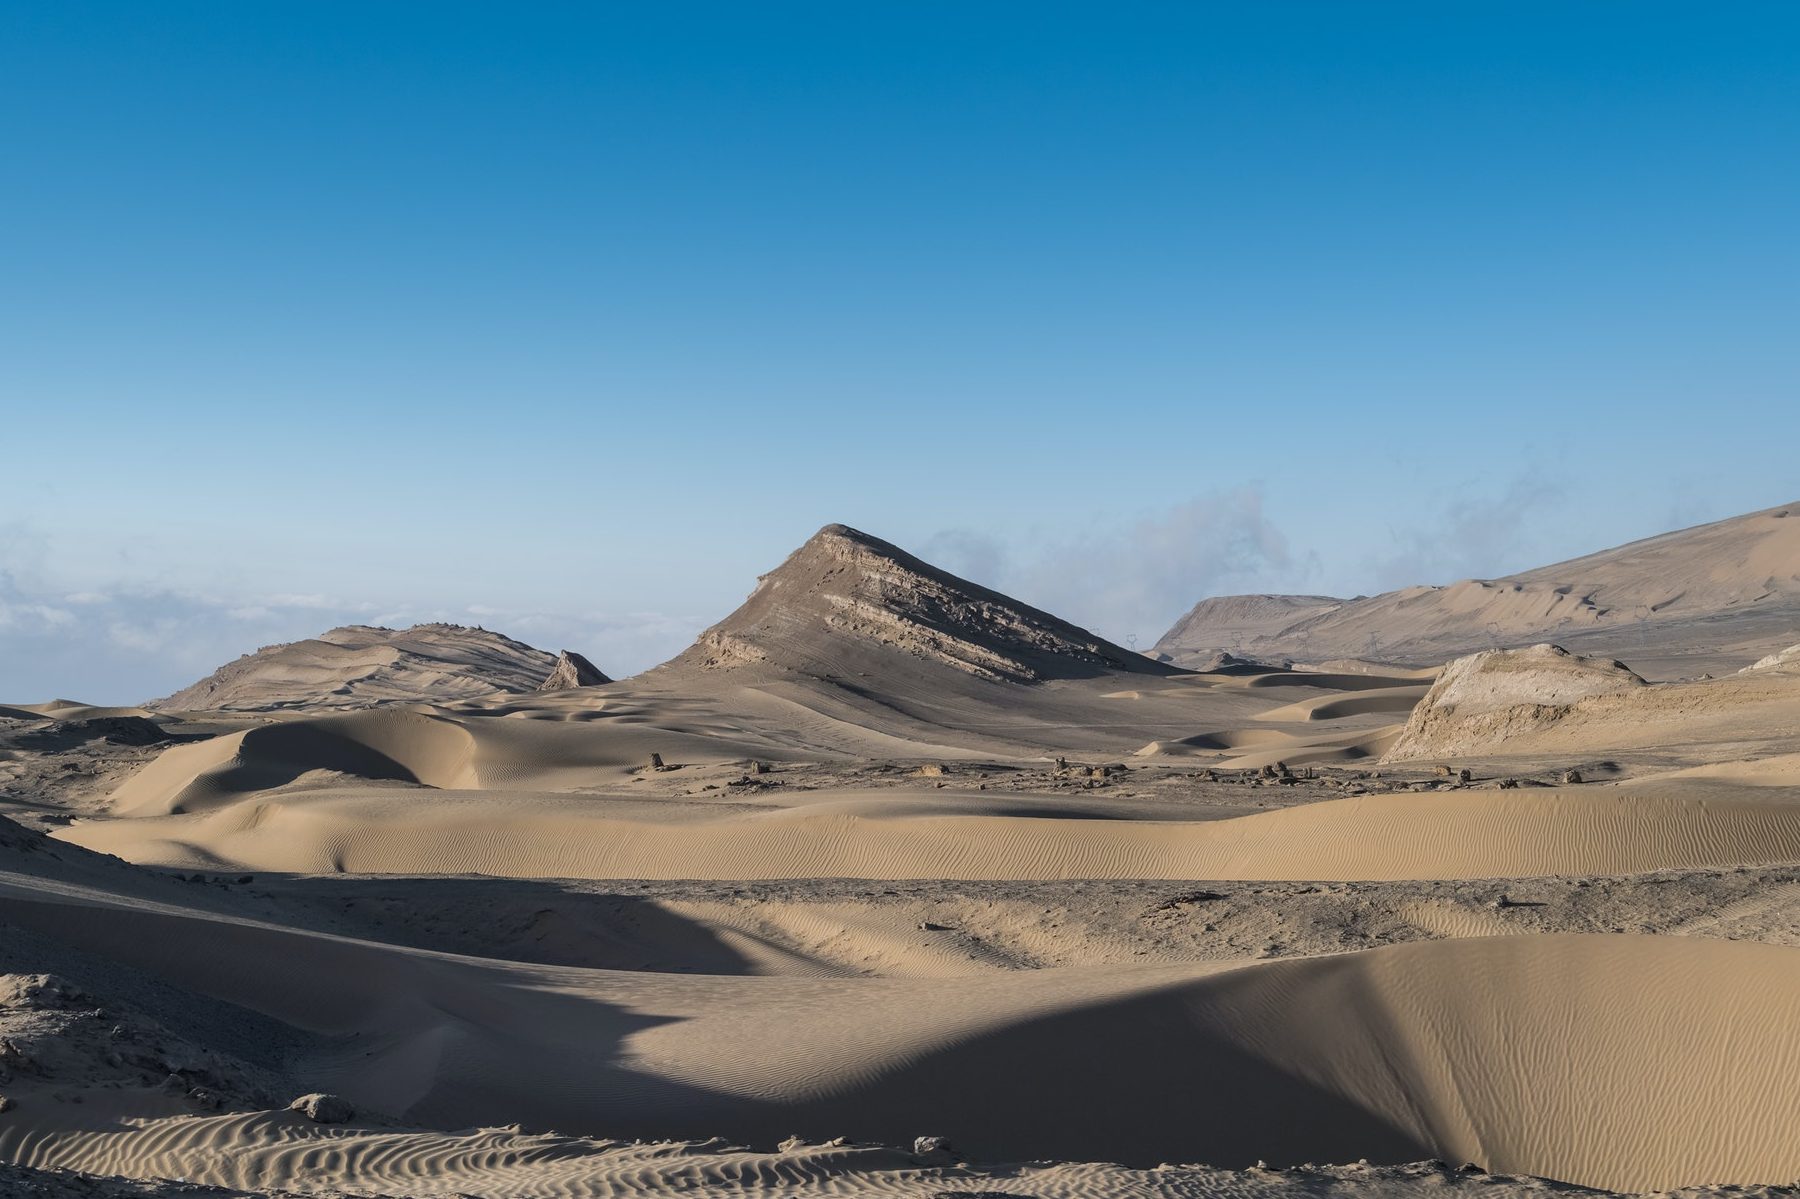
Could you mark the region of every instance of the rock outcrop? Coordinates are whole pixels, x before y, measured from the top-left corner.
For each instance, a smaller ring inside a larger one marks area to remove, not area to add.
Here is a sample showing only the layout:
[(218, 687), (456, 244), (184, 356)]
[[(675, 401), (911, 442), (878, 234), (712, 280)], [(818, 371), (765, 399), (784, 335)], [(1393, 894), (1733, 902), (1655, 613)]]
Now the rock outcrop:
[(1585, 700), (1644, 687), (1644, 680), (1618, 661), (1574, 656), (1556, 645), (1540, 644), (1523, 649), (1481, 652), (1450, 662), (1410, 716), (1399, 737), (1382, 760), (1389, 762), (1470, 756), (1485, 752), (1513, 737), (1563, 721)]
[(295, 708), (361, 709), (391, 702), (451, 702), (501, 692), (532, 693), (559, 663), (553, 655), (489, 630), (433, 622), (399, 630), (367, 626), (339, 627), (312, 639), (266, 647), (231, 662), (188, 688), (145, 706), (162, 710), (249, 710)]
[(1747, 674), (1787, 668), (1800, 669), (1800, 643), (1771, 654), (1759, 660), (1741, 672)]
[(536, 690), (546, 692), (601, 685), (613, 681), (582, 655), (573, 651), (563, 650), (558, 655), (555, 666)]

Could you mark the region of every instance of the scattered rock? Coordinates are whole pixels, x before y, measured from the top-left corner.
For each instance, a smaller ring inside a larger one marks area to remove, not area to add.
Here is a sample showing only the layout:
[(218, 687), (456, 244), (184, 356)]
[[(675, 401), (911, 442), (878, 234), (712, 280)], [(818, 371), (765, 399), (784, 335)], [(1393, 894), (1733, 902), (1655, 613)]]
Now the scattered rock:
[(1580, 784), (1584, 781), (1581, 772), (1576, 769), (1570, 769), (1564, 771), (1561, 776), (1561, 782), (1566, 785), (1571, 785)]

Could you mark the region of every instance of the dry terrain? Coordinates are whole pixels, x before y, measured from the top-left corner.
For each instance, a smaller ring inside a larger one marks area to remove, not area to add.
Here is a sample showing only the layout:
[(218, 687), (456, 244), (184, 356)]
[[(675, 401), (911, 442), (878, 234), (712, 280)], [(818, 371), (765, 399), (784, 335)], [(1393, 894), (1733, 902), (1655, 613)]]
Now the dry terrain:
[[(1800, 1179), (1800, 659), (1762, 642), (1800, 559), (1799, 521), (1760, 512), (1733, 529), (1588, 559), (1592, 634), (1629, 600), (1669, 609), (1667, 632), (1745, 622), (1646, 666), (1623, 650), (1520, 648), (1288, 667), (1214, 658), (1199, 672), (1131, 652), (841, 525), (823, 529), (678, 659), (625, 681), (477, 629), (345, 630), (246, 657), (174, 697), (137, 709), (19, 701), (0, 714), (0, 1191), (51, 1196), (304, 1195), (1189, 1196), (1533, 1195), (1582, 1187), (1634, 1192), (1767, 1193)], [(1233, 607), (1243, 638), (1267, 641), (1280, 619), (1349, 620), (1333, 600)], [(1735, 552), (1770, 585), (1753, 597), (1720, 564)], [(1729, 670), (1670, 673), (1669, 662), (1721, 661), (1755, 643)]]

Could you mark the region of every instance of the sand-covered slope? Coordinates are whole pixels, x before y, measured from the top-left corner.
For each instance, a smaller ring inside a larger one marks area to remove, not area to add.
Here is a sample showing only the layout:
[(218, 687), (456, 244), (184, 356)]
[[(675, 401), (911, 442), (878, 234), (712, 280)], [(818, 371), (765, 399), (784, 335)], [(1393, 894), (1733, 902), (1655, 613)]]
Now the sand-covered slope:
[(1799, 502), (1674, 532), (1510, 576), (1406, 588), (1307, 612), (1317, 597), (1223, 597), (1195, 610), (1166, 635), (1196, 649), (1208, 641), (1228, 646), (1242, 603), (1252, 602), (1256, 612), (1279, 611), (1281, 601), (1292, 602), (1300, 618), (1237, 641), (1235, 648), (1252, 655), (1314, 661), (1344, 656), (1426, 665), (1475, 650), (1552, 640), (1585, 654), (1618, 657), (1662, 677), (1740, 667), (1787, 643), (1800, 623), (1800, 507)]
[(1035, 608), (941, 570), (876, 537), (842, 525), (825, 526), (776, 569), (761, 578), (755, 591), (740, 608), (707, 631), (673, 666), (719, 670), (758, 666), (805, 674), (859, 678), (897, 668), (955, 673), (989, 681), (1020, 682), (1089, 677), (1114, 672), (1164, 676), (1170, 669)]
[(529, 692), (544, 684), (561, 665), (556, 656), (488, 630), (440, 623), (418, 625), (401, 630), (361, 626), (339, 627), (312, 639), (266, 647), (233, 661), (189, 687), (148, 705), (161, 710), (254, 710), (298, 707), (359, 708), (392, 702), (447, 702), (501, 692)]

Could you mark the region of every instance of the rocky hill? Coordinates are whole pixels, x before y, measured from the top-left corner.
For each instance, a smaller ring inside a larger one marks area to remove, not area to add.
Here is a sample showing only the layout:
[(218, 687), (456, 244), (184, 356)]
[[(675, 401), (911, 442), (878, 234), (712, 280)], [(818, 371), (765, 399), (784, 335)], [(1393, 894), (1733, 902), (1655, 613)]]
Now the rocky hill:
[[(1510, 576), (1408, 588), (1342, 602), (1311, 596), (1224, 596), (1202, 601), (1157, 644), (1178, 664), (1221, 648), (1256, 657), (1312, 661), (1348, 657), (1424, 666), (1480, 649), (1525, 645), (1550, 639), (1582, 653), (1620, 657), (1662, 676), (1735, 669), (1792, 642), (1800, 623), (1800, 506), (1799, 502), (1663, 535)], [(1281, 622), (1283, 612), (1293, 611), (1297, 619)]]
[(453, 701), (500, 692), (531, 692), (550, 682), (562, 665), (557, 656), (489, 630), (432, 622), (398, 630), (368, 626), (345, 626), (306, 640), (265, 647), (233, 661), (193, 685), (145, 706), (165, 710), (247, 710), (293, 708), (364, 708), (390, 702)]
[(1022, 602), (938, 569), (885, 541), (836, 523), (823, 528), (774, 571), (761, 577), (756, 589), (740, 608), (705, 632), (672, 666), (724, 671), (752, 666), (819, 676), (876, 677), (893, 668), (943, 670), (990, 681), (1029, 682), (1121, 672), (1168, 674), (1172, 669)]

